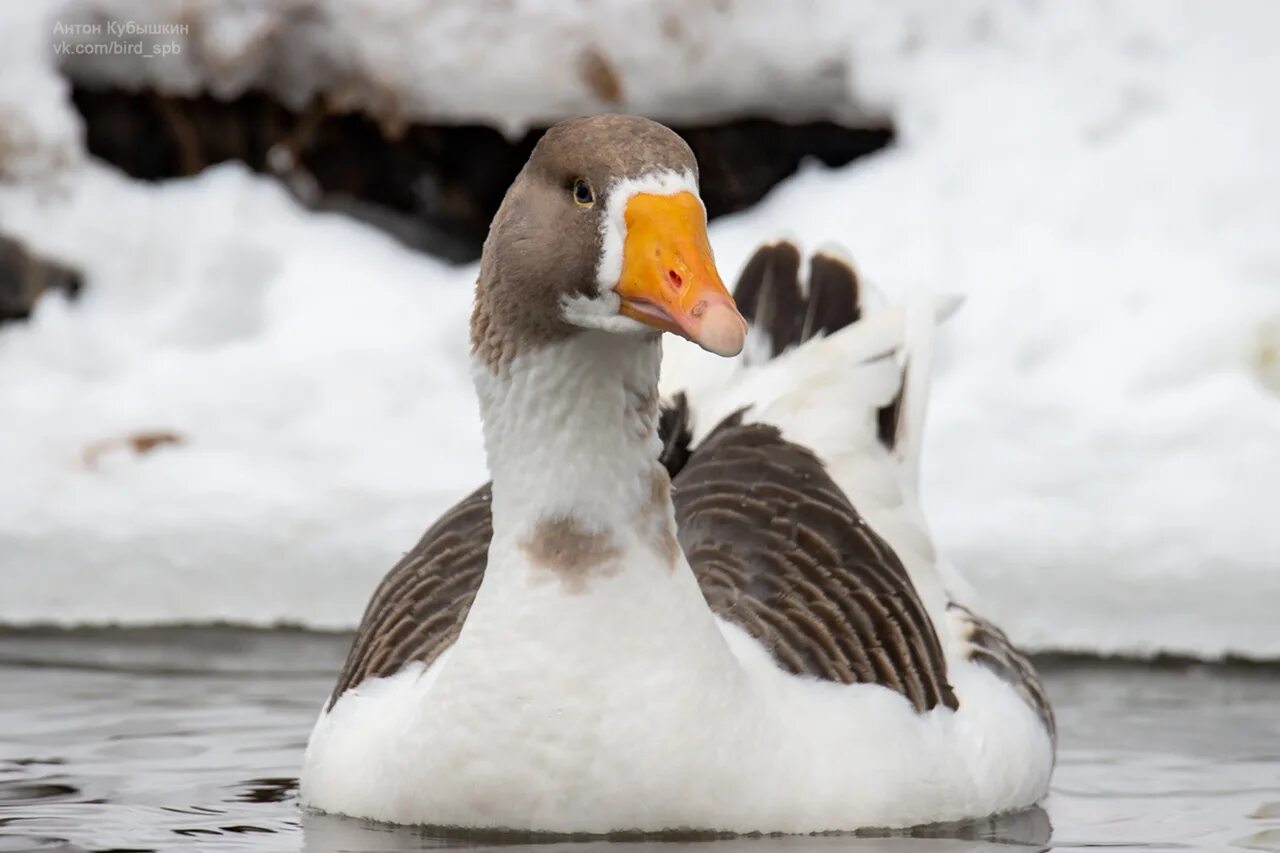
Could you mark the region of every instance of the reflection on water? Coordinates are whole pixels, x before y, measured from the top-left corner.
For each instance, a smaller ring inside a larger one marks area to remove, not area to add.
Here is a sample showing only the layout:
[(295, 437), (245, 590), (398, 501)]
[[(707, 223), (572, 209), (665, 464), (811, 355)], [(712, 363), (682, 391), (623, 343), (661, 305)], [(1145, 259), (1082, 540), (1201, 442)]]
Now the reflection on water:
[(470, 851), (487, 850), (510, 853), (514, 845), (536, 845), (537, 853), (552, 853), (559, 850), (584, 853), (661, 851), (667, 853), (684, 848), (695, 848), (701, 853), (828, 853), (849, 848), (859, 851), (892, 850), (970, 851), (1007, 849), (1010, 844), (1045, 849), (1052, 831), (1046, 811), (1037, 807), (1019, 813), (959, 824), (941, 825), (899, 832), (875, 831), (853, 835), (777, 836), (744, 837), (690, 832), (652, 834), (618, 833), (605, 839), (510, 832), (470, 831), (446, 828), (406, 828), (327, 815), (306, 813), (302, 821), (308, 850), (416, 850), (466, 847)]
[[(78, 632), (34, 631), (0, 635), (0, 850), (240, 850), (372, 851), (504, 847), (522, 839), (485, 834), (460, 836), (305, 813), (296, 806), (296, 772), (307, 733), (346, 650), (347, 638), (298, 632), (260, 632), (217, 629)], [(839, 850), (950, 853), (987, 850), (1119, 847), (1149, 850), (1280, 850), (1280, 668), (1127, 665), (1047, 660), (1044, 668), (1060, 722), (1060, 756), (1052, 795), (1043, 809), (968, 824), (927, 828), (907, 836), (627, 839), (626, 853), (668, 852), (694, 846), (708, 853), (817, 853)], [(538, 852), (600, 853), (611, 841), (541, 840)]]
[(900, 833), (885, 837), (837, 835), (799, 836), (724, 837), (686, 833), (645, 836), (621, 834), (615, 839), (562, 839), (524, 834), (482, 832), (461, 834), (456, 830), (413, 829), (319, 814), (304, 814), (302, 821), (306, 851), (397, 851), (467, 847), (470, 852), (489, 850), (498, 853), (510, 853), (514, 845), (536, 844), (536, 853), (670, 853), (691, 848), (699, 853), (835, 853), (846, 850), (856, 853), (923, 851), (942, 853), (1008, 850), (1010, 845), (1028, 846), (1034, 849), (1046, 849), (1050, 832), (1047, 814), (1037, 807), (1020, 814), (966, 824)]

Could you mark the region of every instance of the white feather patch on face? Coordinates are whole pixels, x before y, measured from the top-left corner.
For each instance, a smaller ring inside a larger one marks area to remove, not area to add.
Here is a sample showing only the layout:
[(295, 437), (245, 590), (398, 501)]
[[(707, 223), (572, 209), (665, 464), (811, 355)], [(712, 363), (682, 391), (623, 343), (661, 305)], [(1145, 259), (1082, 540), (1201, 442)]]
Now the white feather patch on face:
[(619, 314), (621, 300), (618, 294), (611, 289), (601, 291), (597, 298), (584, 295), (563, 296), (561, 302), (561, 311), (563, 319), (568, 323), (577, 327), (619, 333), (654, 332), (651, 328), (635, 320)]
[(605, 194), (604, 213), (601, 222), (601, 248), (596, 270), (596, 277), (599, 295), (594, 298), (583, 296), (565, 297), (562, 302), (562, 315), (567, 322), (582, 327), (617, 332), (653, 332), (651, 328), (637, 321), (618, 314), (620, 299), (614, 290), (621, 276), (626, 235), (625, 210), (630, 199), (637, 194), (673, 195), (682, 192), (689, 192), (701, 201), (696, 180), (692, 172), (665, 169), (649, 172), (634, 178), (622, 178), (610, 185)]

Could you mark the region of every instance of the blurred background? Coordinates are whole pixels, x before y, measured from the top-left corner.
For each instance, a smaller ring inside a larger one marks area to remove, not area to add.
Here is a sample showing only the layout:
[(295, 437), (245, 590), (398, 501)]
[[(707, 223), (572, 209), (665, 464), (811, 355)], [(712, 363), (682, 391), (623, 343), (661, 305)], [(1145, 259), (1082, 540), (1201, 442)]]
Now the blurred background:
[(924, 461), (926, 509), (940, 544), (1014, 639), (1040, 652), (1279, 658), (1280, 452), (1280, 6), (1269, 2), (879, 2), (435, 0), (431, 2), (53, 0), (0, 6), (0, 623), (15, 625), (205, 623), (350, 629), (379, 577), (441, 511), (486, 478), (468, 370), (466, 324), (480, 243), (503, 192), (543, 129), (563, 117), (601, 111), (645, 113), (680, 131), (699, 156), (713, 244), (728, 280), (758, 242), (787, 234), (809, 249), (837, 242), (891, 299), (920, 288), (965, 294), (966, 304), (944, 329)]

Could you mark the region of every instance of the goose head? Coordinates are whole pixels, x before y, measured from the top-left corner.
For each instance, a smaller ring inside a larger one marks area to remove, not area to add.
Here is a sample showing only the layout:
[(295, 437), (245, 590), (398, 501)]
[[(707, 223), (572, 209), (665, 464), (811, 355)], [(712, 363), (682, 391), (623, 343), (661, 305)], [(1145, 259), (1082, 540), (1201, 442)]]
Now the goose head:
[(732, 357), (742, 350), (747, 326), (717, 271), (707, 235), (705, 209), (698, 193), (696, 160), (685, 142), (663, 125), (636, 116), (600, 115), (563, 121), (548, 130), (509, 189), (493, 221), (483, 250), (471, 331), (473, 354), (493, 371), (519, 354), (588, 330), (641, 338), (670, 331), (715, 354)]

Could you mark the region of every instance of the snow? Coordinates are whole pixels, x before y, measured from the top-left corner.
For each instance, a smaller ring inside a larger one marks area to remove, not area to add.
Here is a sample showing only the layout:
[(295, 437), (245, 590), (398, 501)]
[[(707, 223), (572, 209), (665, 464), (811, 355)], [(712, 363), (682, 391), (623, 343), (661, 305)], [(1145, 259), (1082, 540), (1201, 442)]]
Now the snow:
[[(494, 124), (513, 134), (575, 114), (613, 108), (686, 123), (761, 113), (855, 119), (866, 111), (847, 97), (848, 53), (846, 29), (857, 22), (830, 0), (783, 5), (769, 0), (699, 3), (682, 0), (605, 0), (572, 4), (518, 0), (502, 3), (450, 0), (443, 2), (295, 0), (267, 4), (205, 0), (81, 0), (68, 6), (62, 16), (80, 23), (100, 20), (160, 22), (190, 27), (176, 52), (155, 57), (71, 56), (67, 65), (74, 76), (130, 87), (148, 86), (174, 94), (194, 94), (207, 88), (226, 98), (252, 88), (266, 89), (298, 109), (320, 95), (332, 106), (367, 111), (391, 128), (411, 119)], [(809, 28), (800, 17), (837, 12), (832, 28)]]
[(73, 111), (65, 104), (70, 88), (66, 80), (53, 72), (50, 64), (48, 4), (39, 2), (8, 3), (0, 12), (0, 26), (6, 35), (6, 46), (0, 53), (0, 181), (27, 178), (51, 179), (58, 170), (78, 161), (82, 155), (76, 136), (77, 126)]
[[(923, 498), (938, 541), (1012, 637), (1038, 650), (1280, 657), (1280, 524), (1275, 523), (1280, 452), (1280, 104), (1270, 95), (1280, 87), (1280, 8), (1266, 2), (1013, 4), (976, 2), (813, 5), (810, 15), (784, 19), (759, 3), (728, 3), (714, 30), (698, 10), (682, 23), (712, 52), (714, 74), (690, 59), (646, 65), (643, 35), (663, 19), (621, 2), (597, 4), (581, 18), (549, 20), (548, 6), (513, 3), (513, 21), (487, 15), (481, 33), (511, 27), (501, 61), (465, 25), (470, 4), (439, 4), (450, 25), (410, 27), (408, 5), (313, 4), (346, 28), (314, 43), (382, 79), (407, 116), (430, 112), (518, 127), (555, 113), (601, 107), (583, 94), (570, 44), (607, 43), (632, 109), (677, 117), (721, 115), (782, 100), (835, 115), (884, 111), (899, 130), (895, 147), (836, 171), (809, 165), (753, 210), (715, 222), (710, 235), (727, 278), (759, 241), (787, 233), (812, 249), (828, 241), (847, 246), (866, 275), (897, 299), (919, 288), (966, 294), (965, 307), (944, 328), (925, 448)], [(89, 273), (82, 299), (45, 298), (31, 322), (0, 328), (0, 622), (290, 621), (318, 627), (352, 626), (378, 577), (436, 515), (485, 476), (466, 360), (466, 317), (475, 268), (438, 264), (353, 221), (303, 210), (272, 182), (230, 165), (159, 186), (135, 183), (83, 157), (75, 119), (47, 48), (49, 9), (9, 3), (0, 14), (12, 45), (0, 59), (0, 228)], [(183, 441), (140, 456), (121, 448), (84, 464), (85, 446), (144, 430), (174, 431)], [(198, 3), (190, 13), (218, 20), (225, 51), (253, 40), (249, 5), (224, 18)], [(449, 92), (443, 78), (482, 64), (475, 88)], [(138, 5), (97, 3), (115, 16), (141, 18)], [(624, 15), (636, 38), (617, 39), (608, 22)], [(827, 68), (808, 104), (795, 94)], [(302, 16), (302, 2), (269, 7)]]
[[(374, 577), (407, 548), (431, 516), (482, 477), (481, 444), (467, 373), (468, 275), (403, 250), (389, 238), (336, 216), (318, 216), (299, 209), (279, 187), (234, 165), (160, 188), (134, 184), (100, 167), (87, 167), (57, 203), (9, 197), (3, 219), (24, 223), (19, 234), (94, 272), (91, 286), (76, 305), (46, 299), (31, 323), (0, 332), (0, 363), (7, 380), (0, 389), (6, 440), (0, 447), (0, 537), (7, 588), (0, 611), (4, 620), (127, 621), (216, 618), (260, 622), (290, 619), (331, 627), (355, 620)], [(158, 429), (185, 439), (139, 459), (126, 449), (103, 453), (90, 468), (81, 456), (95, 442)]]

